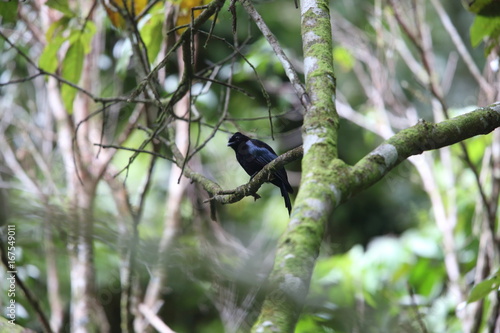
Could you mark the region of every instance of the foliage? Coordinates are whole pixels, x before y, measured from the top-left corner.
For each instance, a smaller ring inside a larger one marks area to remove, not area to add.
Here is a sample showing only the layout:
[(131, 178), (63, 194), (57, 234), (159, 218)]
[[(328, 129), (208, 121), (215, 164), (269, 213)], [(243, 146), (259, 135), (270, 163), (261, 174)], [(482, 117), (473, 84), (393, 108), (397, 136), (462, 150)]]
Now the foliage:
[(470, 28), (470, 38), (472, 46), (476, 47), (484, 40), (486, 45), (485, 52), (487, 56), (494, 48), (499, 46), (498, 42), (500, 35), (500, 5), (498, 1), (486, 0), (482, 0), (480, 1), (476, 1), (466, 4), (466, 8), (472, 12), (477, 14)]

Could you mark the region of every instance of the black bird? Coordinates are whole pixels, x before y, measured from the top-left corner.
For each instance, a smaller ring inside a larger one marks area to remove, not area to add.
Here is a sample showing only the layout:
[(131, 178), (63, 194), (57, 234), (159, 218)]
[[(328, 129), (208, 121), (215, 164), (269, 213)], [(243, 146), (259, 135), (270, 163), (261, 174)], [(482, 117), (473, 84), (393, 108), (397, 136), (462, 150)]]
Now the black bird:
[[(252, 139), (238, 132), (230, 137), (227, 145), (235, 151), (237, 160), (243, 168), (252, 178), (266, 165), (277, 157), (277, 155), (271, 147), (260, 140)], [(293, 193), (293, 190), (288, 181), (286, 172), (284, 168), (280, 168), (273, 173), (270, 182), (281, 189), (281, 194), (284, 198), (285, 203), (290, 215), (291, 211), (291, 203), (288, 193)]]

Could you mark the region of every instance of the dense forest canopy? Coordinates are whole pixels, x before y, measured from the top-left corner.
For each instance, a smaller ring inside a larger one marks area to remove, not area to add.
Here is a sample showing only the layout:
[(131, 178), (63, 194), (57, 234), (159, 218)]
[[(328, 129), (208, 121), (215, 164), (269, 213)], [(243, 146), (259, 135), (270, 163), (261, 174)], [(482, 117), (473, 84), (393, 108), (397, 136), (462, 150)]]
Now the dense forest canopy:
[[(495, 0), (463, 1), (462, 5), (434, 0), (337, 1), (111, 0), (96, 1), (35, 0), (0, 2), (0, 224), (2, 333), (25, 329), (48, 332), (500, 332), (498, 203), (500, 194), (500, 92), (499, 59), (500, 11)], [(236, 131), (267, 143), (279, 156), (250, 178), (241, 167), (227, 141)], [(290, 216), (279, 188), (269, 183), (284, 166), (293, 191)]]

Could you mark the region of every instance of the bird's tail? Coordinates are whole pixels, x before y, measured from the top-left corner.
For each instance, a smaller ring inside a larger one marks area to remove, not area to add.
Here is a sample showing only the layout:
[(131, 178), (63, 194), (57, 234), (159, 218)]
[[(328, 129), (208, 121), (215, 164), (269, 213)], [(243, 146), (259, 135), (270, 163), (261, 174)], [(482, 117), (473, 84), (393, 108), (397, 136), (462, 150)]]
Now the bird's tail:
[(284, 198), (286, 209), (287, 207), (290, 216), (291, 213), (291, 207), (292, 209), (290, 198), (286, 187), (284, 183), (282, 183), (280, 187), (281, 193), (281, 194)]

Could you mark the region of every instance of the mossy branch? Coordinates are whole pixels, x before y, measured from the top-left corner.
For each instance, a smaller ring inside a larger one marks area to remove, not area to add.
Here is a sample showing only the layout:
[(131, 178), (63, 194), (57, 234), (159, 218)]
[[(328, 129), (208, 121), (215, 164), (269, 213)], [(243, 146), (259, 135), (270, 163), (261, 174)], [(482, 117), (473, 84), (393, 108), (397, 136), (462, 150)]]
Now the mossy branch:
[(436, 124), (422, 121), (411, 127), (401, 131), (383, 143), (353, 166), (350, 171), (348, 190), (348, 195), (342, 198), (346, 198), (376, 183), (397, 165), (411, 156), (420, 154), (425, 151), (437, 149), (461, 142), (476, 135), (487, 134), (500, 127), (500, 103), (494, 104)]

